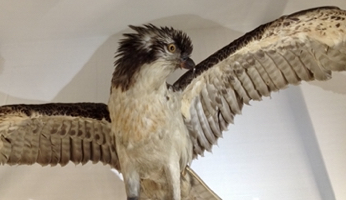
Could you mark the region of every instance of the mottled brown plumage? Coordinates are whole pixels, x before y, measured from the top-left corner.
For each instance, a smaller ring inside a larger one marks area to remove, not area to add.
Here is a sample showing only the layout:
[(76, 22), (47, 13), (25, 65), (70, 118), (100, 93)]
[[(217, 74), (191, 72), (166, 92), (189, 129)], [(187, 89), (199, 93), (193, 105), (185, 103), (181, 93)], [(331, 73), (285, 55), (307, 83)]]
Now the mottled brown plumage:
[(53, 165), (60, 164), (64, 167), (70, 160), (76, 164), (80, 163), (84, 164), (89, 161), (96, 163), (100, 161), (106, 164), (110, 164), (112, 168), (120, 169), (114, 144), (114, 138), (110, 138), (110, 121), (108, 109), (105, 104), (98, 103), (77, 103), (73, 104), (51, 103), (52, 104), (30, 105), (21, 104), (19, 105), (9, 105), (0, 107), (0, 164), (31, 164), (38, 163), (42, 165)]
[[(345, 23), (345, 11), (339, 9), (338, 7), (326, 7), (314, 8), (301, 11), (285, 16), (283, 16), (278, 19), (259, 26), (255, 29), (247, 33), (216, 52), (201, 62), (197, 65), (195, 70), (190, 70), (183, 75), (174, 85), (174, 86), (178, 88), (183, 89), (197, 76), (215, 65), (249, 44), (250, 43), (256, 41), (262, 40), (271, 36), (277, 35), (277, 33), (283, 31), (282, 28), (284, 29), (287, 28), (291, 35), (296, 34), (299, 32), (304, 32), (309, 31), (313, 28), (317, 29), (321, 29), (323, 35), (331, 28), (336, 28), (343, 32), (343, 27), (341, 27), (342, 22)], [(313, 26), (312, 21), (315, 24), (320, 21), (325, 27), (323, 28), (319, 25), (315, 27)]]
[(226, 130), (228, 124), (233, 123), (234, 116), (240, 114), (244, 104), (248, 104), (252, 100), (261, 100), (261, 96), (269, 96), (271, 92), (286, 88), (288, 84), (298, 85), (301, 81), (324, 80), (331, 79), (331, 71), (342, 71), (346, 69), (346, 12), (335, 7), (322, 7), (302, 11), (282, 17), (276, 20), (260, 26), (224, 47), (197, 65), (195, 70), (190, 70), (174, 83), (174, 87), (183, 91), (182, 98), (182, 112), (194, 144), (194, 156), (202, 155), (205, 150), (211, 151), (212, 147), (222, 135), (222, 131)]
[(216, 52), (186, 73), (171, 87), (166, 84), (167, 76), (179, 66), (194, 66), (189, 56), (192, 50), (191, 40), (184, 33), (167, 27), (159, 28), (152, 25), (145, 25), (141, 27), (131, 27), (136, 33), (126, 34), (118, 50), (116, 65), (112, 80), (111, 96), (108, 105), (87, 103), (74, 104), (16, 105), (0, 107), (0, 164), (31, 164), (36, 162), (45, 165), (65, 164), (70, 161), (77, 163), (84, 163), (90, 160), (94, 162), (100, 161), (117, 169), (124, 175), (128, 199), (219, 199), (199, 178), (188, 166), (191, 161), (206, 150), (210, 151), (229, 124), (233, 122), (234, 116), (241, 113), (243, 105), (284, 88), (289, 84), (298, 84), (302, 81), (327, 80), (331, 77), (331, 72), (346, 70), (346, 11), (333, 7), (322, 7), (302, 11), (283, 17), (263, 25), (248, 33)]

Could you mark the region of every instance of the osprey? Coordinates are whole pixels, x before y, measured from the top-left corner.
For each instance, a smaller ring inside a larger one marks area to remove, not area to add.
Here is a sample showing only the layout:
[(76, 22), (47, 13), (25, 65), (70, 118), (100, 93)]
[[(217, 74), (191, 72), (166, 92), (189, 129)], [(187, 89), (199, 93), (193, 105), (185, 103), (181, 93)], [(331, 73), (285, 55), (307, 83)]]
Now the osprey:
[[(271, 92), (285, 88), (289, 84), (298, 85), (301, 81), (326, 80), (331, 79), (331, 71), (339, 71), (346, 70), (346, 11), (333, 7), (322, 7), (297, 12), (260, 26), (221, 49), (197, 65), (190, 58), (192, 47), (191, 41), (185, 33), (166, 27), (157, 27), (153, 25), (130, 26), (136, 33), (125, 34), (117, 53), (116, 67), (111, 82), (111, 92), (108, 105), (91, 103), (24, 105), (9, 105), (0, 107), (0, 164), (18, 164), (65, 165), (70, 161), (83, 164), (89, 161), (108, 164), (123, 174), (128, 199), (219, 199), (188, 166), (197, 155), (202, 155), (205, 150), (210, 151), (236, 114), (240, 114), (243, 106), (253, 100), (261, 100), (261, 96), (269, 96)], [(190, 69), (171, 86), (166, 83), (167, 77), (178, 68)]]

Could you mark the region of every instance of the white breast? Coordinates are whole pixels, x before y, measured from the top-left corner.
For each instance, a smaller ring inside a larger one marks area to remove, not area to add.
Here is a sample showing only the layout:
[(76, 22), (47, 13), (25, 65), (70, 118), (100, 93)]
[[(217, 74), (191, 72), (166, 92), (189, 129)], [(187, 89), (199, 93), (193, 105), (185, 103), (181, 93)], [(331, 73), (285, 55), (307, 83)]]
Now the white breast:
[(171, 162), (169, 155), (178, 155), (178, 160), (173, 162), (180, 162), (180, 166), (183, 167), (191, 161), (192, 157), (192, 147), (188, 132), (185, 126), (180, 110), (180, 95), (167, 90), (166, 84), (151, 92), (144, 92), (138, 83), (138, 88), (134, 87), (130, 90), (124, 92), (119, 89), (113, 89), (110, 99), (109, 104), (110, 113), (112, 121), (112, 132), (115, 136), (120, 163), (123, 162), (129, 162), (140, 167), (143, 172), (143, 176), (147, 176), (146, 172), (153, 171), (160, 171), (162, 166)]

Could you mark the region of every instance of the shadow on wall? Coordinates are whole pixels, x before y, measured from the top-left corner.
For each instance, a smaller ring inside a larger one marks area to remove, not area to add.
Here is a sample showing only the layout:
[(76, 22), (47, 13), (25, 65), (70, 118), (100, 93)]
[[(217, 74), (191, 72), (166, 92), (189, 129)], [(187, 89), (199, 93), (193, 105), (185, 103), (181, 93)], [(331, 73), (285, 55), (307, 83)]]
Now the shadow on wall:
[(5, 62), (4, 58), (0, 55), (0, 73), (1, 75), (4, 69), (4, 62)]
[(287, 101), (293, 116), (295, 120), (296, 130), (298, 130), (297, 135), (301, 140), (303, 146), (307, 157), (309, 161), (312, 173), (317, 187), (319, 192), (322, 199), (335, 199), (335, 196), (324, 160), (321, 151), (313, 125), (308, 111), (306, 105), (301, 89), (296, 87), (290, 87), (285, 94), (290, 101)]
[(8, 95), (8, 94), (0, 92), (0, 98), (1, 100), (0, 105), (15, 104), (37, 104), (48, 103), (43, 101), (35, 100), (25, 99)]
[(309, 82), (309, 84), (316, 86), (324, 90), (339, 94), (346, 95), (346, 89), (345, 85), (346, 81), (346, 74), (344, 73), (337, 72), (333, 72), (331, 80), (325, 81), (317, 81)]
[(54, 98), (53, 101), (56, 102), (101, 102), (106, 103), (108, 99), (109, 95), (110, 87), (110, 82), (114, 68), (113, 61), (114, 63), (114, 57), (117, 46), (117, 42), (119, 39), (119, 35), (114, 35), (110, 37), (99, 47), (82, 68), (73, 78), (68, 84), (64, 86)]

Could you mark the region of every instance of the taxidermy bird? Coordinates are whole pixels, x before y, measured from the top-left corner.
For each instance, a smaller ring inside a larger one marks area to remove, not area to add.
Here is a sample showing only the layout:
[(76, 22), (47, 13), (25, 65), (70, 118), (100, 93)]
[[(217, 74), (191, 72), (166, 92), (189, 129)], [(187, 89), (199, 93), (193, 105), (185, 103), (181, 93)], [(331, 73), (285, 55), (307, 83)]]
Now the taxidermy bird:
[[(322, 7), (302, 11), (283, 17), (263, 25), (232, 42), (207, 58), (196, 66), (190, 57), (192, 46), (190, 38), (184, 33), (168, 27), (157, 27), (151, 24), (142, 26), (130, 26), (135, 33), (125, 34), (118, 49), (111, 86), (111, 92), (108, 105), (89, 103), (26, 105), (8, 105), (0, 108), (0, 163), (13, 165), (18, 164), (64, 165), (71, 161), (77, 164), (91, 161), (95, 163), (100, 161), (111, 166), (123, 174), (128, 200), (147, 199), (219, 199), (188, 166), (197, 155), (202, 155), (205, 150), (210, 151), (229, 124), (233, 122), (234, 116), (241, 113), (243, 105), (284, 88), (289, 84), (298, 85), (301, 81), (326, 80), (331, 79), (331, 71), (339, 71), (346, 70), (346, 11), (333, 7)], [(166, 83), (167, 77), (178, 68), (190, 69), (172, 85)]]

